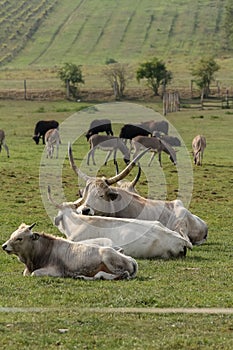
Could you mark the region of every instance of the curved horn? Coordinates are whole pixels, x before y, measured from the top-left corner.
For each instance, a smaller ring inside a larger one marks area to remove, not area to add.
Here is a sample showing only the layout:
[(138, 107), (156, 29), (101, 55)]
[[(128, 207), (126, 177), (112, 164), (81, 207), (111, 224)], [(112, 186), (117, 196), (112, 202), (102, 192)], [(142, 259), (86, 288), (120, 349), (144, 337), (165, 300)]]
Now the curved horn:
[(92, 177), (90, 177), (84, 173), (75, 165), (74, 161), (73, 154), (70, 142), (68, 144), (68, 152), (70, 164), (72, 168), (76, 174), (76, 175), (81, 177), (82, 178), (86, 181), (87, 181)]
[(135, 157), (128, 165), (125, 169), (118, 174), (113, 177), (106, 179), (106, 182), (110, 185), (111, 185), (121, 180), (128, 175), (135, 165), (138, 160), (146, 153), (151, 149), (149, 148), (147, 148), (144, 150)]
[(30, 225), (28, 229), (31, 230), (36, 224), (37, 223), (32, 223), (34, 224)]
[(132, 182), (129, 184), (133, 187), (135, 187), (137, 183), (138, 182), (141, 175), (141, 168), (139, 163), (138, 165), (138, 172), (136, 176)]
[(51, 188), (48, 184), (48, 200), (58, 209), (62, 209), (62, 205), (58, 204), (55, 202), (54, 201), (51, 196)]

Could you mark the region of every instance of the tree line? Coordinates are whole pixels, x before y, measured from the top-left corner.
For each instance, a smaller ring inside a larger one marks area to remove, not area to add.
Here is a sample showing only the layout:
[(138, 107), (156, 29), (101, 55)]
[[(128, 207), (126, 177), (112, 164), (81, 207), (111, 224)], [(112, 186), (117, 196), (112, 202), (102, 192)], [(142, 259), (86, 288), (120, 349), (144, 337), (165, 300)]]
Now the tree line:
[[(172, 81), (173, 77), (172, 72), (167, 69), (165, 62), (155, 57), (153, 59), (139, 64), (136, 73), (136, 78), (139, 84), (143, 80), (152, 91), (155, 96), (159, 96), (159, 89), (162, 88), (162, 96), (166, 90), (167, 85)], [(133, 78), (133, 75), (129, 65), (119, 63), (113, 59), (107, 61), (105, 66), (103, 69), (103, 74), (113, 90), (114, 95), (117, 101), (118, 100), (124, 97), (124, 92), (128, 81)], [(216, 62), (213, 57), (207, 57), (199, 60), (191, 70), (191, 73), (194, 78), (193, 80), (199, 88), (200, 92), (203, 97), (208, 97), (210, 93), (210, 85), (215, 79), (215, 73), (221, 68)], [(82, 67), (73, 63), (65, 63), (58, 71), (58, 76), (65, 86), (67, 93), (67, 98), (78, 98), (79, 92), (80, 84), (85, 84), (82, 71)]]

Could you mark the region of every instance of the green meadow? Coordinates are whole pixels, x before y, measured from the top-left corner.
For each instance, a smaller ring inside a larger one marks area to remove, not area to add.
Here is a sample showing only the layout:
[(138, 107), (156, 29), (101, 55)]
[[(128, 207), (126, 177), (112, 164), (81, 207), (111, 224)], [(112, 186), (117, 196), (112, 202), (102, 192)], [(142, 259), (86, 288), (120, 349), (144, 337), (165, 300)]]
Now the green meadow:
[[(0, 68), (0, 95), (4, 91), (22, 92), (25, 78), (28, 90), (61, 90), (61, 83), (57, 77), (57, 68), (66, 61), (81, 65), (85, 83), (82, 87), (90, 96), (80, 102), (58, 101), (5, 100), (0, 96), (0, 128), (6, 131), (6, 141), (10, 151), (10, 159), (3, 148), (0, 157), (0, 241), (2, 245), (23, 221), (28, 224), (37, 223), (34, 230), (62, 236), (52, 222), (57, 211), (47, 200), (47, 185), (51, 185), (53, 198), (57, 202), (77, 200), (79, 189), (84, 187), (70, 167), (67, 155), (67, 143), (71, 141), (76, 164), (89, 175), (110, 176), (116, 174), (112, 158), (107, 166), (103, 166), (105, 154), (100, 150), (96, 152), (97, 166), (86, 166), (86, 158), (89, 146), (84, 135), (91, 120), (104, 117), (112, 120), (114, 134), (118, 135), (122, 124), (129, 122), (138, 122), (162, 117), (162, 100), (146, 97), (145, 83), (138, 84), (134, 73), (141, 62), (156, 57), (165, 61), (167, 68), (172, 71), (174, 79), (170, 88), (189, 92), (191, 76), (190, 69), (200, 58), (212, 55), (222, 68), (215, 74), (224, 95), (226, 87), (232, 93), (232, 48), (228, 47), (224, 30), (224, 22), (227, 0), (180, 1), (136, 0), (40, 0), (0, 0), (1, 47)], [(159, 167), (157, 156), (150, 168), (147, 165), (150, 155), (146, 154), (141, 161), (143, 171), (137, 189), (141, 195), (152, 198), (172, 200), (178, 198), (194, 213), (206, 221), (209, 228), (208, 240), (202, 245), (193, 247), (184, 259), (160, 260), (137, 259), (139, 268), (137, 278), (129, 281), (87, 281), (68, 279), (23, 277), (23, 264), (14, 256), (9, 256), (0, 249), (0, 345), (1, 349), (72, 349), (197, 350), (231, 350), (233, 346), (232, 227), (233, 148), (232, 129), (233, 109), (209, 109), (203, 110), (184, 108), (180, 112), (167, 114), (166, 118), (170, 123), (170, 134), (180, 137), (182, 145), (177, 151), (177, 167), (171, 163), (166, 154), (162, 155), (163, 168)], [(137, 90), (138, 103), (128, 101), (104, 103), (101, 94), (94, 98), (98, 104), (88, 102), (93, 91), (110, 89), (102, 69), (110, 58), (127, 65), (134, 76), (127, 84), (126, 96), (130, 96), (127, 89)], [(44, 146), (35, 144), (32, 139), (35, 123), (43, 119), (54, 119), (59, 122), (62, 142), (58, 159), (47, 159)], [(194, 167), (191, 155), (191, 141), (198, 134), (202, 134), (208, 139), (202, 167)], [(126, 179), (133, 179), (138, 169), (133, 169)], [(124, 162), (119, 158), (119, 167), (123, 170)]]
[[(156, 198), (163, 196), (170, 200), (186, 194), (180, 190), (179, 177), (185, 175), (180, 167), (184, 150), (187, 157), (188, 167), (187, 175), (192, 186), (189, 209), (208, 223), (209, 235), (206, 243), (188, 251), (185, 259), (171, 260), (148, 260), (138, 259), (139, 270), (136, 279), (129, 281), (96, 281), (92, 282), (57, 278), (35, 278), (22, 276), (23, 266), (16, 258), (0, 251), (1, 272), (0, 312), (1, 349), (58, 349), (231, 349), (233, 344), (232, 336), (233, 322), (233, 314), (215, 314), (213, 308), (231, 308), (233, 300), (232, 273), (232, 185), (233, 181), (232, 166), (232, 110), (185, 110), (167, 115), (167, 119), (171, 124), (171, 130), (178, 133), (183, 145), (177, 153), (178, 164), (176, 168), (164, 154), (162, 158), (163, 166), (161, 170), (156, 159), (150, 168), (147, 167), (148, 155), (142, 160), (143, 174), (137, 187), (140, 194)], [(105, 168), (100, 161), (104, 154), (100, 151), (96, 152), (97, 166), (86, 167), (85, 160), (89, 147), (83, 134), (90, 120), (98, 115), (98, 110), (104, 115), (108, 113), (109, 118), (115, 121), (113, 128), (115, 135), (119, 132), (121, 125), (131, 118), (133, 110), (136, 120), (151, 117), (153, 113), (161, 113), (161, 105), (153, 103), (141, 104), (128, 103), (112, 104), (112, 109), (106, 104), (92, 106), (87, 104), (62, 101), (50, 102), (12, 101), (0, 100), (0, 127), (6, 131), (6, 140), (10, 150), (10, 159), (3, 148), (0, 157), (1, 193), (0, 209), (1, 225), (0, 236), (1, 244), (5, 242), (13, 231), (23, 222), (30, 224), (36, 222), (35, 230), (61, 235), (53, 223), (44, 204), (46, 190), (45, 182), (41, 181), (42, 170), (48, 166), (52, 173), (58, 161), (62, 170), (61, 189), (66, 200), (71, 201), (77, 199), (78, 187), (78, 180), (69, 165), (66, 153), (68, 138), (73, 142), (73, 151), (76, 163), (87, 173), (111, 176), (116, 172), (112, 159)], [(35, 144), (32, 138), (35, 123), (42, 119), (57, 119), (60, 123), (60, 129), (63, 136), (59, 159), (46, 160), (44, 154), (44, 146)], [(207, 140), (207, 144), (202, 167), (194, 167), (190, 155), (192, 138), (199, 133), (205, 134)], [(165, 314), (149, 312), (158, 308), (210, 308), (213, 312), (200, 314), (170, 313)], [(70, 134), (63, 133), (63, 124), (75, 121), (76, 131), (71, 124)], [(57, 202), (63, 198), (52, 182), (52, 195)], [(125, 114), (118, 119), (114, 119), (120, 106)], [(134, 178), (135, 168), (128, 178)], [(121, 170), (124, 165), (119, 158), (119, 163)]]

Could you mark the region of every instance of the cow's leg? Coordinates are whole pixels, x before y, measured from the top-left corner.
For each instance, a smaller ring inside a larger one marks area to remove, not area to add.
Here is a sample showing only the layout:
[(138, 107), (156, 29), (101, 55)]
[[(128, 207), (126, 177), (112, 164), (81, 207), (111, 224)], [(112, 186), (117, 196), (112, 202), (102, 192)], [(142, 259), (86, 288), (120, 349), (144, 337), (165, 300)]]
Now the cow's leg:
[(131, 278), (136, 276), (137, 270), (137, 264), (135, 260), (120, 253), (110, 248), (105, 248), (108, 249), (104, 254), (103, 252), (102, 259), (103, 267), (101, 270), (115, 276), (114, 280), (115, 279), (126, 279)]
[(112, 280), (119, 279), (119, 276), (114, 274), (107, 273), (103, 271), (99, 271), (94, 277), (95, 280), (101, 279), (106, 280)]
[(57, 277), (64, 277), (61, 273), (56, 267), (52, 266), (47, 266), (49, 267), (41, 268), (36, 270), (31, 273), (31, 276), (42, 277), (42, 276)]
[(43, 144), (45, 144), (45, 134), (43, 134), (42, 137)]

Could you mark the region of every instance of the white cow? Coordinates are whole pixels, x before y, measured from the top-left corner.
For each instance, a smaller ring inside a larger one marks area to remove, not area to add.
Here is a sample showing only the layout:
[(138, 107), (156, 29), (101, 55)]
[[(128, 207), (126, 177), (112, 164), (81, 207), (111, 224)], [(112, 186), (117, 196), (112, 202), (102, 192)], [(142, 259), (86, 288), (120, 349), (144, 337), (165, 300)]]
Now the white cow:
[(58, 158), (59, 146), (61, 143), (61, 141), (58, 129), (51, 129), (47, 131), (45, 135), (45, 141), (47, 152), (47, 158), (53, 158), (54, 150), (55, 145), (56, 147), (56, 158)]
[(2, 249), (9, 254), (14, 254), (18, 256), (19, 260), (25, 264), (24, 276), (28, 275), (37, 276), (65, 277), (89, 279), (118, 279), (133, 278), (136, 276), (138, 268), (137, 263), (134, 259), (119, 252), (110, 247), (102, 247), (96, 244), (80, 243), (75, 242), (43, 233), (36, 233), (31, 231), (35, 224), (30, 226), (23, 223), (19, 227), (2, 246)]
[[(87, 215), (96, 215), (100, 216), (124, 218), (136, 218), (142, 220), (156, 220), (160, 222), (166, 227), (183, 235), (189, 238), (192, 244), (198, 245), (202, 243), (207, 239), (208, 231), (207, 225), (204, 221), (184, 207), (183, 202), (179, 200), (167, 201), (146, 199), (138, 194), (127, 191), (121, 188), (111, 186), (125, 178), (132, 169), (138, 159), (136, 158), (124, 169), (117, 175), (110, 178), (91, 177), (85, 174), (75, 165), (71, 149), (69, 146), (69, 157), (71, 165), (76, 174), (81, 177), (86, 181), (86, 186), (83, 192), (82, 198), (73, 203), (79, 209), (80, 213)], [(140, 153), (137, 157), (141, 157), (144, 153)]]
[(193, 249), (190, 241), (181, 236), (180, 234), (165, 227), (159, 221), (151, 221), (132, 219), (81, 215), (76, 213), (75, 206), (71, 203), (64, 203), (60, 205), (55, 206), (60, 208), (58, 214), (54, 221), (59, 230), (70, 240), (75, 241), (82, 241), (87, 239), (108, 238), (113, 242), (113, 246), (121, 247), (125, 254), (132, 256), (135, 258), (161, 258), (168, 259), (168, 258), (185, 256), (187, 248)]

